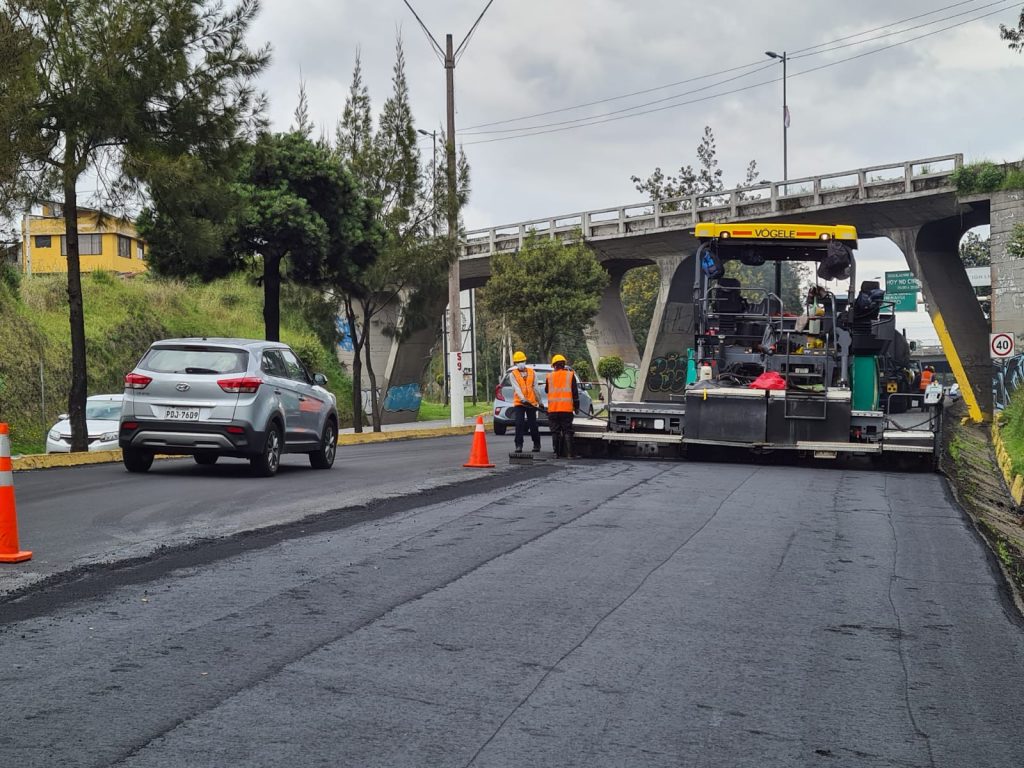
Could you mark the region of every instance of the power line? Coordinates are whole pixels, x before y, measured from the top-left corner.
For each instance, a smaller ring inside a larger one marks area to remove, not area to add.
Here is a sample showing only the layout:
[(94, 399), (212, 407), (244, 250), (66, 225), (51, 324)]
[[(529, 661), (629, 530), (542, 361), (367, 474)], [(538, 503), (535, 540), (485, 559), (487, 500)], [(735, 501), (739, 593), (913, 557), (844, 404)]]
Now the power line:
[(679, 81), (617, 96), (610, 97), (569, 107), (561, 108), (510, 119), (496, 121), (467, 127), (464, 131), (472, 131), (476, 129), (520, 121), (583, 108), (609, 102), (646, 94), (672, 87), (682, 85), (752, 67), (764, 64), (762, 58), (747, 64), (734, 67), (716, 72), (689, 78)]
[[(752, 74), (760, 70), (763, 58), (749, 63), (663, 85), (562, 108), (545, 111), (528, 115), (469, 126), (461, 132), (465, 135), (480, 135), (492, 132), (477, 130), (483, 128), (519, 122), (535, 118), (571, 111), (646, 94), (754, 67), (759, 67)], [(842, 42), (908, 22), (967, 4), (977, 2), (977, 0), (962, 0), (925, 13), (891, 22), (881, 26), (794, 51), (789, 57), (794, 58), (801, 54), (808, 56), (817, 54), (805, 52)], [(635, 105), (628, 109), (636, 109), (699, 92), (707, 88), (701, 88), (680, 93), (660, 99)], [(885, 35), (860, 41), (854, 44), (866, 44), (875, 39), (879, 39)], [(593, 115), (576, 119), (580, 121), (601, 117), (601, 115)], [(940, 23), (954, 16), (934, 20), (928, 24)], [(517, 130), (527, 130), (543, 126), (523, 126)], [(730, 82), (738, 78), (731, 78), (721, 82)], [(606, 114), (618, 114), (614, 112)], [(828, 51), (817, 51), (823, 53)]]
[(464, 38), (455, 51), (456, 63), (463, 53), (480, 22), (491, 6), (494, 0), (489, 0), (487, 4), (482, 11)]
[(933, 15), (949, 9), (977, 2), (977, 0), (961, 0), (960, 2), (954, 3), (928, 12), (885, 24), (874, 28), (849, 35), (830, 41), (794, 51), (788, 55), (793, 56), (836, 43), (842, 42), (873, 33), (893, 26)]
[(462, 131), (463, 135), (475, 136), (500, 133), (507, 133), (530, 130), (537, 128), (553, 127), (591, 120), (597, 117), (605, 117), (632, 111), (645, 106), (649, 106), (703, 91), (756, 74), (761, 71), (775, 66), (774, 61), (762, 62), (758, 69), (713, 83), (706, 86), (641, 104), (604, 113), (604, 115), (583, 117), (564, 121), (536, 126), (526, 126), (518, 128), (498, 129), (479, 131)]
[(802, 58), (817, 55), (853, 46), (860, 45), (896, 35), (904, 34), (945, 21), (980, 11), (1000, 4), (1006, 0), (996, 0), (985, 5), (925, 23), (881, 34), (863, 41), (850, 42), (810, 53), (796, 54), (789, 54), (789, 59)]
[[(654, 113), (702, 102), (729, 95), (780, 82), (781, 77), (690, 100), (638, 112), (610, 117), (604, 116), (597, 116), (589, 122), (561, 127), (539, 126), (521, 129), (525, 132), (515, 136), (505, 136), (468, 142), (464, 146), (510, 140), (558, 132), (607, 123)], [(893, 43), (879, 48), (805, 70), (789, 74), (790, 78), (808, 74), (881, 52), (972, 23), (1017, 6), (1019, 0), (1000, 0), (1007, 3), (1002, 7), (968, 20), (963, 21), (904, 40)]]

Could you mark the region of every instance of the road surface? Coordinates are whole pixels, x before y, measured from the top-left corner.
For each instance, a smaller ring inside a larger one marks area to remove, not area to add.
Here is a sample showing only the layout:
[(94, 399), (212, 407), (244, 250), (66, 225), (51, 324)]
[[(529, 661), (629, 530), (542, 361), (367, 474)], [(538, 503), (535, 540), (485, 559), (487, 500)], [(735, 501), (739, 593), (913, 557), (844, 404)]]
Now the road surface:
[[(306, 523), (205, 554), (204, 547), (178, 550), (138, 568), (116, 569), (1, 603), (0, 755), (17, 766), (429, 766), (1019, 766), (1024, 764), (1024, 635), (990, 556), (934, 475), (751, 465), (609, 461), (509, 473), (458, 489), (426, 490), (415, 503), (396, 498), (362, 519), (354, 510), (327, 513), (313, 531)], [(185, 493), (193, 475), (170, 473)]]

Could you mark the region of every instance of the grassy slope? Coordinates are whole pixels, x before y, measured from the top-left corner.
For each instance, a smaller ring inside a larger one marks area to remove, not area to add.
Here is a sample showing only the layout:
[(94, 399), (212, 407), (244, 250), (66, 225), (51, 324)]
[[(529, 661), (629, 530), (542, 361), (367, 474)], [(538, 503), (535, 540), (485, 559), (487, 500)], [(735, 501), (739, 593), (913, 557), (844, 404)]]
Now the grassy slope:
[(1001, 429), (1001, 434), (1007, 451), (1010, 455), (1012, 461), (1014, 473), (1024, 475), (1024, 389), (1018, 389), (1011, 397), (1010, 404), (1002, 414)]
[[(227, 336), (263, 338), (262, 292), (249, 278), (239, 275), (203, 286), (139, 277), (127, 281), (103, 272), (83, 276), (90, 395), (123, 390), (123, 375), (132, 368), (153, 339), (184, 336)], [(0, 421), (10, 422), (15, 453), (41, 452), (46, 431), (66, 409), (70, 378), (70, 352), (66, 276), (38, 276), (22, 280), (19, 299), (0, 283)], [(339, 412), (343, 425), (351, 423), (350, 382), (330, 350), (324, 348), (297, 311), (282, 306), (282, 340), (292, 345), (312, 369), (327, 374), (330, 389), (337, 395)], [(45, 385), (45, 406), (42, 401), (41, 377)]]

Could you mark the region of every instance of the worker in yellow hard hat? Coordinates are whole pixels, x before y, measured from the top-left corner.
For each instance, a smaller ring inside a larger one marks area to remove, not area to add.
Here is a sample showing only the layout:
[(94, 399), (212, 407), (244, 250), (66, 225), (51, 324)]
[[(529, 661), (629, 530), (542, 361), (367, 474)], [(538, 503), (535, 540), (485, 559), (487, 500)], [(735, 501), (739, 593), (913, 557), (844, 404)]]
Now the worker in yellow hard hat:
[(573, 429), (574, 413), (579, 410), (579, 391), (574, 373), (566, 367), (567, 361), (563, 355), (557, 353), (550, 359), (554, 369), (544, 383), (548, 398), (548, 419), (553, 441), (553, 447), (556, 458), (575, 458), (573, 437), (574, 433)]
[(524, 435), (528, 428), (533, 441), (533, 452), (540, 452), (540, 435), (536, 416), (539, 404), (535, 388), (535, 373), (533, 368), (527, 366), (527, 355), (521, 351), (515, 351), (513, 355), (514, 367), (510, 375), (513, 391), (513, 402), (515, 413), (515, 452), (522, 452)]

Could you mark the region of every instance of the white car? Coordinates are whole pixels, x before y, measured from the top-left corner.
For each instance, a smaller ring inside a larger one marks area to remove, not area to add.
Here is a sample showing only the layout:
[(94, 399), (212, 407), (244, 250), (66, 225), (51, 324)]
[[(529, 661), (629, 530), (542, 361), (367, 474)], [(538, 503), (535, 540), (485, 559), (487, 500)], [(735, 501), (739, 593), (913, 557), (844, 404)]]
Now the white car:
[[(123, 394), (107, 394), (88, 397), (86, 404), (86, 413), (88, 440), (88, 451), (97, 451), (118, 449), (119, 425), (122, 407)], [(60, 420), (48, 432), (46, 442), (46, 453), (62, 453), (71, 451), (71, 426), (67, 414), (60, 414)]]

